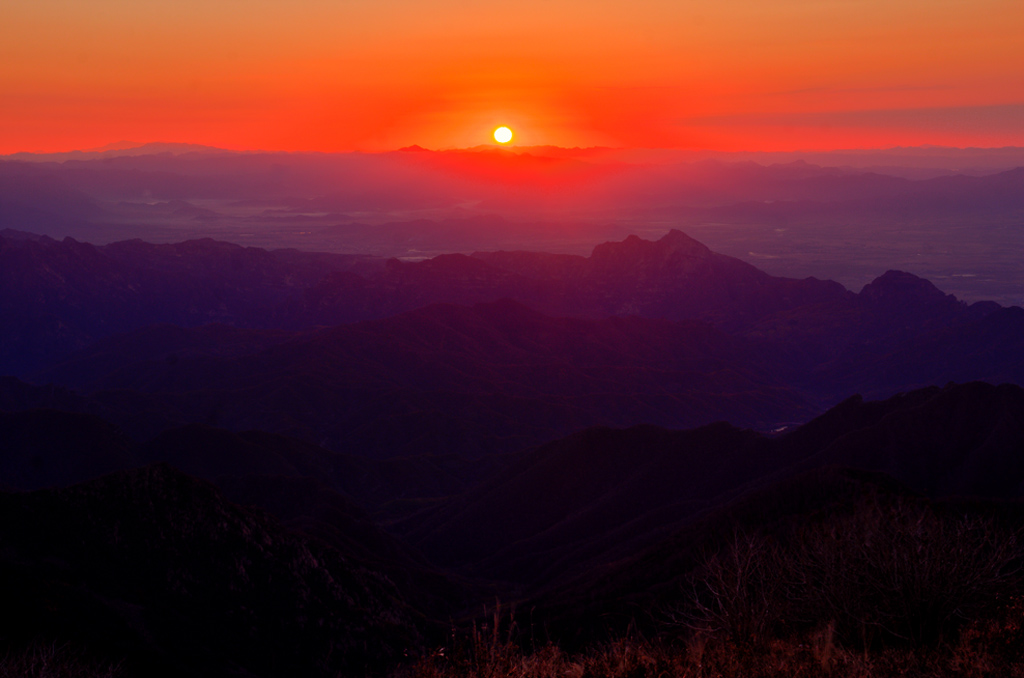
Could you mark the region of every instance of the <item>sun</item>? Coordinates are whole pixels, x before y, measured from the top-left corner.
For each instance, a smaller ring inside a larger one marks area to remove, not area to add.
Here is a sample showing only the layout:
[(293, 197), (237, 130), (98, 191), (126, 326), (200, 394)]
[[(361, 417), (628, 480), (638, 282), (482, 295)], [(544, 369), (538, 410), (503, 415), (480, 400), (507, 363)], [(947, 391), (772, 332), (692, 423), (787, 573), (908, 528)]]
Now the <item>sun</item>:
[(498, 143), (505, 144), (511, 141), (513, 134), (510, 128), (503, 126), (496, 129), (493, 134), (494, 138)]

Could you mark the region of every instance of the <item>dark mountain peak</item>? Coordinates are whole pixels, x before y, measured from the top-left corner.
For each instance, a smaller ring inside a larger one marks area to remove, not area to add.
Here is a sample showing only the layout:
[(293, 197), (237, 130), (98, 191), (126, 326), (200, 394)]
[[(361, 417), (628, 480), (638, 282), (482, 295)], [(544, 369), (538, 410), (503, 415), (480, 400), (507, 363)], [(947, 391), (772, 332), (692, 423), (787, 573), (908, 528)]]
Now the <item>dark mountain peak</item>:
[(1019, 452), (1024, 435), (1024, 390), (1013, 384), (994, 385), (982, 382), (951, 383), (942, 388), (934, 387), (899, 394), (884, 401), (863, 404), (863, 411), (874, 415), (862, 418), (858, 425), (839, 435), (814, 460), (816, 464), (831, 464), (885, 472), (918, 491), (934, 496), (952, 495), (999, 497), (1021, 496), (1024, 491), (1024, 469)]
[(999, 304), (997, 302), (984, 300), (972, 303), (969, 307), (969, 311), (973, 317), (981, 318), (1001, 310), (1003, 307)]
[(677, 229), (673, 229), (656, 242), (660, 245), (666, 247), (673, 252), (682, 252), (689, 256), (707, 257), (711, 252), (708, 247)]
[(945, 294), (929, 281), (907, 272), (895, 270), (890, 270), (865, 286), (860, 293), (860, 298), (867, 301), (909, 301), (930, 304), (944, 301), (954, 297)]
[(484, 262), (461, 253), (451, 253), (447, 254), (442, 254), (435, 257), (411, 264), (416, 267), (428, 270), (446, 270), (473, 273), (493, 270), (492, 267)]
[[(970, 336), (976, 341), (980, 341), (981, 345), (986, 347), (983, 351), (989, 355), (1002, 353), (1014, 363), (1019, 364), (1020, 349), (1017, 343), (1024, 332), (1024, 308), (1017, 306), (1000, 307), (991, 312), (980, 316), (979, 320), (971, 327)], [(1021, 383), (1018, 378), (1010, 379), (1015, 383)], [(997, 382), (1002, 380), (994, 380), (988, 377), (987, 381)], [(1018, 356), (1016, 360), (1012, 358)]]
[(1004, 318), (1011, 318), (1018, 321), (1024, 318), (1024, 308), (1017, 306), (1010, 306), (1008, 307), (996, 309)]
[[(211, 276), (224, 273), (229, 259), (232, 266), (239, 258), (247, 258), (258, 261), (271, 259), (270, 253), (263, 249), (246, 247), (237, 244), (206, 237), (172, 243), (151, 243), (135, 239), (115, 242), (96, 248), (112, 259), (138, 268), (166, 270), (195, 268), (196, 272)], [(211, 266), (210, 260), (214, 260)]]
[(709, 258), (712, 253), (706, 246), (678, 230), (674, 229), (657, 241), (650, 241), (642, 239), (634, 234), (629, 236), (621, 242), (606, 242), (595, 247), (590, 259), (595, 263), (626, 263), (630, 264), (643, 262), (648, 264), (657, 263), (664, 264), (680, 257), (702, 259)]
[(926, 402), (939, 392), (939, 388), (934, 386), (895, 395), (884, 401), (867, 401), (859, 394), (852, 395), (804, 425), (783, 435), (785, 444), (799, 446), (809, 449), (819, 449), (851, 431), (873, 425), (892, 411)]
[(492, 274), (499, 271), (483, 260), (460, 253), (449, 253), (417, 261), (405, 261), (395, 258), (388, 259), (385, 263), (385, 273), (391, 275), (435, 275), (439, 274), (460, 275), (483, 275)]
[(1020, 182), (1024, 181), (1024, 167), (1018, 167), (995, 174), (988, 179), (995, 183), (1008, 183), (1006, 182), (1017, 184)]

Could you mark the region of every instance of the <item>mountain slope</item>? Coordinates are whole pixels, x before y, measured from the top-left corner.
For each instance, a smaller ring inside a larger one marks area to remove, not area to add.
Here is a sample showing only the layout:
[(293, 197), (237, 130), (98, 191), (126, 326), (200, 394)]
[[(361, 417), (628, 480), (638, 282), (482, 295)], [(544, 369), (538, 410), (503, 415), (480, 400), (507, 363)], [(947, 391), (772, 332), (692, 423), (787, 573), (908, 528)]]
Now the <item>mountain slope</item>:
[(130, 356), (126, 365), (88, 385), (95, 401), (134, 412), (129, 392), (143, 392), (138, 401), (148, 412), (156, 401), (179, 422), (205, 422), (237, 430), (258, 428), (314, 441), (331, 449), (376, 457), (458, 453), (468, 455), (515, 450), (594, 424), (623, 425), (643, 421), (679, 427), (729, 418), (739, 423), (764, 427), (809, 416), (814, 406), (786, 388), (773, 386), (781, 361), (761, 362), (773, 350), (729, 337), (701, 323), (676, 323), (632, 317), (594, 320), (550, 318), (509, 300), (471, 308), (437, 305), (392, 318), (306, 333), (252, 354), (218, 356), (216, 347), (171, 355), (157, 346), (147, 355), (148, 335), (141, 333), (118, 340), (117, 349), (88, 354), (47, 374), (47, 380), (72, 381), (84, 374), (103, 374), (108, 354)]
[(130, 669), (152, 675), (327, 675), (378, 670), (395, 661), (418, 634), (391, 581), (354, 564), (325, 544), (287, 531), (266, 515), (226, 502), (214, 488), (162, 465), (113, 475), (66, 489), (0, 495), (0, 538), (4, 542), (2, 598), (6, 601), (2, 635), (15, 642), (41, 638), (83, 644), (113, 660), (128, 659)]
[(0, 374), (25, 374), (101, 338), (160, 322), (191, 326), (214, 322), (264, 328), (270, 310), (333, 271), (360, 267), (363, 257), (261, 250), (211, 240), (189, 241), (172, 245), (155, 245), (131, 240), (98, 247), (68, 238), (60, 242), (46, 237), (31, 239), (0, 236)]
[(850, 468), (885, 474), (915, 491), (934, 496), (972, 495), (993, 498), (1024, 497), (1024, 388), (972, 383), (915, 391), (873, 403), (854, 397), (787, 435), (771, 437), (718, 424), (688, 431), (669, 431), (653, 427), (635, 427), (623, 430), (591, 429), (520, 454), (485, 483), (399, 524), (402, 533), (435, 560), (471, 572), (537, 586), (550, 585), (624, 558), (709, 511), (717, 510), (748, 494), (822, 468)]

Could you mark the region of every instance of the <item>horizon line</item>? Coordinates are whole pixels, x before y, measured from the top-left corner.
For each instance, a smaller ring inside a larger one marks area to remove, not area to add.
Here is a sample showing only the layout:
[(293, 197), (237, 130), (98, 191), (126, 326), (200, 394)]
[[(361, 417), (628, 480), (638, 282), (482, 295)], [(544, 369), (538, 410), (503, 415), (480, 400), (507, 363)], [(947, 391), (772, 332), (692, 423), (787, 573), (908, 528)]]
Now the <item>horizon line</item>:
[[(761, 149), (727, 150), (704, 148), (637, 146), (560, 146), (553, 144), (539, 144), (527, 146), (487, 144), (465, 147), (429, 148), (416, 144), (385, 150), (365, 150), (361, 149), (335, 150), (232, 148), (180, 141), (159, 141), (137, 142), (122, 140), (91, 148), (56, 151), (19, 151), (0, 155), (0, 159), (14, 159), (25, 156), (39, 157), (77, 155), (112, 156), (154, 147), (151, 153), (138, 153), (138, 155), (155, 155), (167, 153), (174, 155), (214, 152), (239, 154), (328, 155), (347, 155), (351, 154), (380, 155), (403, 152), (445, 153), (450, 152), (503, 152), (516, 155), (528, 154), (531, 150), (544, 149), (581, 152), (605, 151), (610, 152), (657, 152), (687, 154), (740, 155), (834, 154), (849, 153), (861, 154), (906, 151), (1024, 151), (1024, 146), (952, 146), (932, 144), (880, 147), (855, 147), (820, 149), (801, 148), (765, 150)], [(176, 148), (181, 150), (174, 154)]]

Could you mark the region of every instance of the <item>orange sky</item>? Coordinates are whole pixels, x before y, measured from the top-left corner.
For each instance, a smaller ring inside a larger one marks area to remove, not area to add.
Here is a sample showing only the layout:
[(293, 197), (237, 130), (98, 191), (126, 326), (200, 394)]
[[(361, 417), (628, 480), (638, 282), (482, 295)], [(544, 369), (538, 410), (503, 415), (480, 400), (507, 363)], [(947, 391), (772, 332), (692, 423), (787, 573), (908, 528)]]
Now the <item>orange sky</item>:
[(761, 150), (817, 149), (927, 144), (1024, 147), (1024, 2), (1017, 0), (508, 0), (35, 0), (5, 3), (0, 12), (0, 153), (92, 148), (120, 140), (189, 142), (241, 149), (320, 150), (386, 150), (416, 143), (434, 149), (488, 144), (491, 129), (503, 123), (514, 128), (518, 144), (593, 145)]

